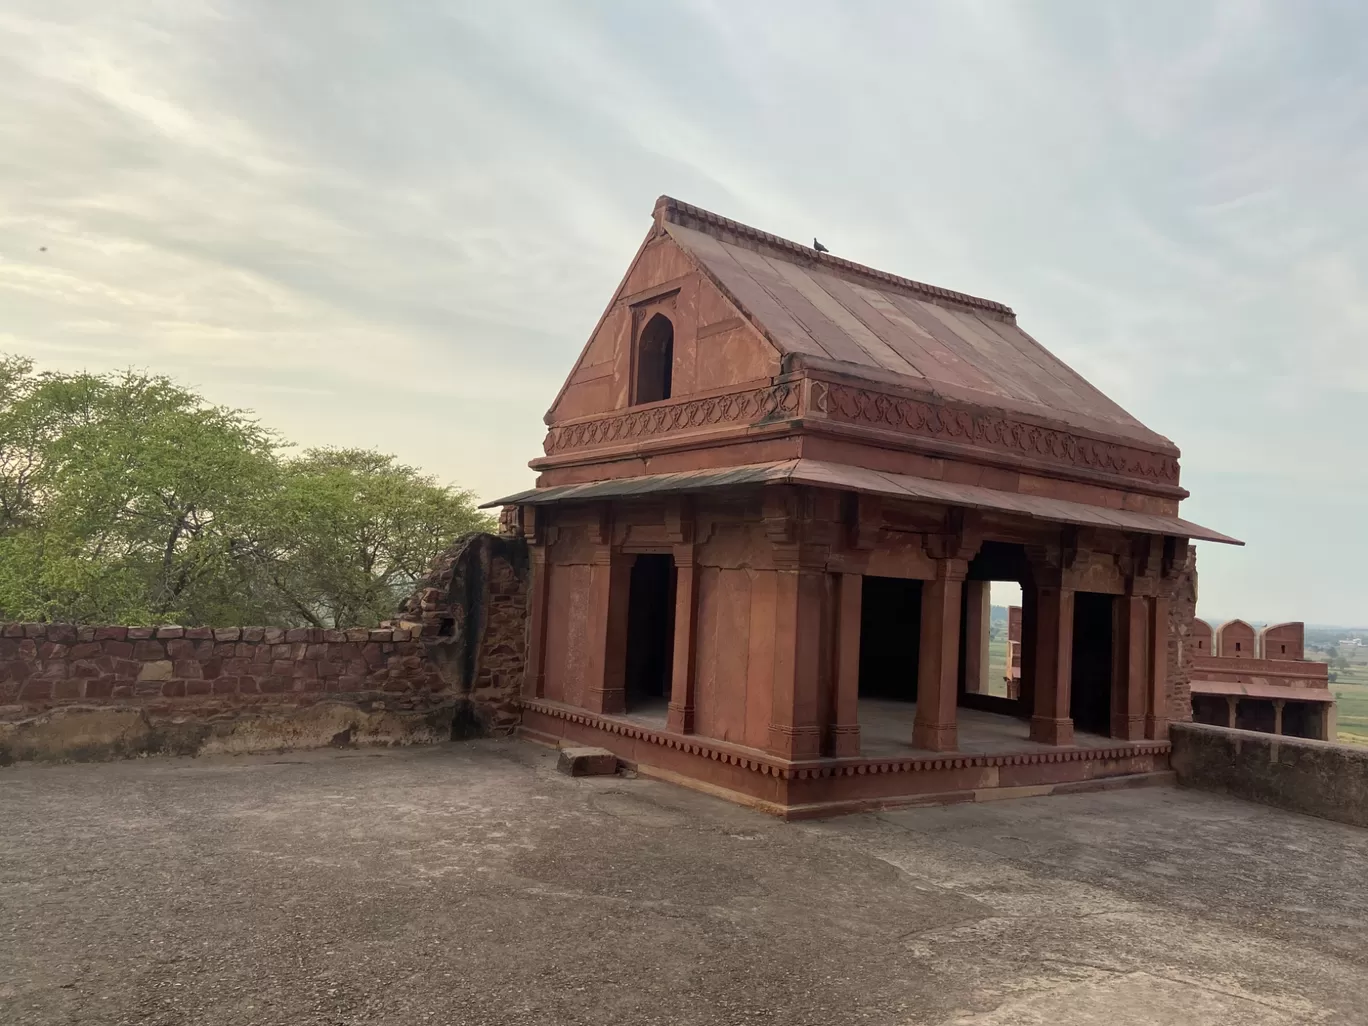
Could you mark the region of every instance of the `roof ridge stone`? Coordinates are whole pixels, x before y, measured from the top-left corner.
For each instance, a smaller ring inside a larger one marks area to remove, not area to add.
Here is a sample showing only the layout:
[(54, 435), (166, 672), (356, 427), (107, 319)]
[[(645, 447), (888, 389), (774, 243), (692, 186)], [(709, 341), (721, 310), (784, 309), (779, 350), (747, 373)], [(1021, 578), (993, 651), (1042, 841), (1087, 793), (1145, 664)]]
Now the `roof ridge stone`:
[(995, 301), (920, 282), (826, 253), (772, 234), (666, 195), (662, 195), (657, 199), (653, 212), (656, 222), (667, 221), (686, 227), (709, 227), (723, 229), (743, 238), (785, 252), (800, 256), (813, 263), (849, 272), (885, 284), (890, 284), (931, 299), (937, 299), (994, 312), (1015, 321), (1015, 313), (1009, 306)]

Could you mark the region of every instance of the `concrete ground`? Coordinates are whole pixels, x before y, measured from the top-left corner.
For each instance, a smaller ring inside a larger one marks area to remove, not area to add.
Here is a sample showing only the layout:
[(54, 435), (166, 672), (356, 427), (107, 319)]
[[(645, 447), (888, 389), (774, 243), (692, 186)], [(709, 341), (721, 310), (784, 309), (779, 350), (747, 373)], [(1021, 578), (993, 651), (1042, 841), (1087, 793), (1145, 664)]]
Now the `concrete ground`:
[(509, 740), (406, 749), (0, 769), (0, 1022), (222, 1024), (626, 1023), (923, 1024), (1267, 1024), (1368, 1023), (1368, 832), (1198, 793), (1157, 788), (873, 814), (793, 825), (702, 795), (645, 779), (571, 779), (555, 774), (553, 753)]

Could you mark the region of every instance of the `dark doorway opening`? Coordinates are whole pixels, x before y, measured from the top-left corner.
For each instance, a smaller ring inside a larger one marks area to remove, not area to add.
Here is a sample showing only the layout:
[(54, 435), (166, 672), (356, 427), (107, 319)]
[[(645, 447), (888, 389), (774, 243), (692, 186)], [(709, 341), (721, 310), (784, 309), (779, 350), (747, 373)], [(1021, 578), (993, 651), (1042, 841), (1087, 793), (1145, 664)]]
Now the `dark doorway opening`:
[(673, 343), (673, 327), (671, 321), (662, 314), (657, 314), (646, 324), (640, 335), (637, 350), (637, 366), (635, 396), (635, 404), (641, 404), (660, 401), (670, 398), (672, 385)]
[(858, 697), (912, 702), (916, 701), (920, 640), (922, 582), (918, 580), (865, 576), (862, 582)]
[(1074, 602), (1070, 715), (1078, 731), (1109, 736), (1111, 729), (1111, 699), (1113, 671), (1113, 639), (1115, 602), (1113, 596), (1088, 592), (1076, 592)]
[(1224, 696), (1215, 695), (1193, 694), (1191, 699), (1194, 722), (1224, 727), (1228, 726), (1228, 704)]
[[(1029, 704), (1020, 700), (1021, 607), (1023, 599), (1023, 583), (1030, 573), (1023, 545), (989, 540), (985, 541), (970, 564), (964, 584), (960, 623), (959, 686), (958, 704), (962, 707), (1023, 718), (1031, 716)], [(1010, 635), (1010, 609), (1018, 608), (1016, 639)], [(1014, 650), (1017, 673), (1012, 672)]]
[(1287, 701), (1284, 706), (1282, 722), (1283, 734), (1287, 736), (1335, 741), (1336, 739), (1323, 737), (1324, 729), (1325, 706), (1319, 703)]
[(665, 707), (670, 696), (673, 655), (675, 572), (672, 556), (660, 554), (637, 555), (631, 570), (629, 589), (628, 629), (625, 680), (625, 700), (627, 711)]
[(1273, 733), (1277, 724), (1275, 706), (1271, 700), (1243, 699), (1237, 704), (1236, 729)]

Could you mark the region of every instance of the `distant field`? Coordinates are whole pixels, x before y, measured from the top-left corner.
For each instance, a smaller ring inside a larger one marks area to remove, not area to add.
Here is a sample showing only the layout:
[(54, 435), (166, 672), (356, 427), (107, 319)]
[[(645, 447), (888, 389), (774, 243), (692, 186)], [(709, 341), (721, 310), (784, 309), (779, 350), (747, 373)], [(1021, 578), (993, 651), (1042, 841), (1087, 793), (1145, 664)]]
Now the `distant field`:
[(1007, 654), (1007, 639), (1003, 638), (990, 640), (988, 669), (989, 677), (988, 686), (990, 694), (1006, 697), (1005, 671)]
[[(1368, 743), (1368, 684), (1346, 684), (1338, 682), (1330, 686), (1337, 699), (1338, 731), (1342, 734), (1356, 735)], [(1341, 670), (1340, 681), (1344, 681), (1347, 675)]]

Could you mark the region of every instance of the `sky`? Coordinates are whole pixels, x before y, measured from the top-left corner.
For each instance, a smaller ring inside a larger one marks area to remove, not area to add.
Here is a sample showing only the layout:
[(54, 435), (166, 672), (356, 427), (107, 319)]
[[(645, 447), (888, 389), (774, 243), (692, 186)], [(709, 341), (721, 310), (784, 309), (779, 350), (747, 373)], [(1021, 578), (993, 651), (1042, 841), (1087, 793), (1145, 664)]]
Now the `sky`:
[(655, 197), (666, 193), (791, 239), (818, 237), (839, 256), (1012, 305), (1026, 330), (1182, 450), (1183, 516), (1246, 540), (1246, 548), (1199, 547), (1201, 616), (1368, 624), (1368, 6), (1354, 2), (840, 2), (476, 2), (337, 0), (0, 0), (0, 351), (29, 355), (45, 369), (108, 371), (133, 366), (170, 374), (217, 403), (248, 408), (297, 444), (377, 447), (488, 500), (530, 485), (546, 410), (648, 228)]

